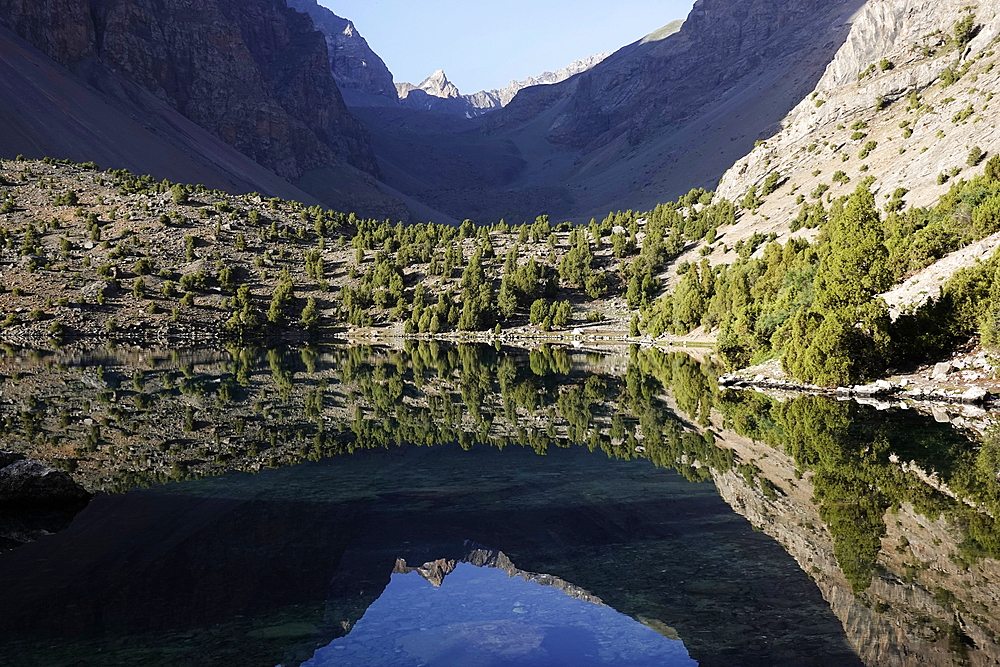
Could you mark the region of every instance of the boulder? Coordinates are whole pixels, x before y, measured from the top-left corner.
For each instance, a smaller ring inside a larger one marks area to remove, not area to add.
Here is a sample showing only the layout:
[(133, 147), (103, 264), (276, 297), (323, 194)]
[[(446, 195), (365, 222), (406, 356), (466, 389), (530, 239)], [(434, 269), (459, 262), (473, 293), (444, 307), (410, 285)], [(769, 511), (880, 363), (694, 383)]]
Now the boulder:
[(952, 364), (949, 362), (942, 362), (935, 365), (931, 375), (932, 379), (937, 380), (945, 377), (952, 371)]
[(0, 505), (49, 505), (86, 502), (93, 496), (76, 483), (66, 472), (50, 468), (31, 460), (21, 458), (0, 469)]
[(963, 403), (967, 403), (974, 404), (983, 402), (988, 395), (987, 389), (980, 387), (972, 387), (962, 394), (961, 399)]

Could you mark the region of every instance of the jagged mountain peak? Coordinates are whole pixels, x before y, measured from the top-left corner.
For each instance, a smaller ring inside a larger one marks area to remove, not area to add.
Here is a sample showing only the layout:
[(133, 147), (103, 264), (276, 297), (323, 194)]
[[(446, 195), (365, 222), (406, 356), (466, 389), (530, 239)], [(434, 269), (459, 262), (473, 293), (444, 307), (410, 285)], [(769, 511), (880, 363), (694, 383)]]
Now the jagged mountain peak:
[(433, 96), (443, 98), (456, 98), (460, 96), (458, 88), (452, 83), (448, 79), (443, 69), (438, 69), (433, 74), (422, 81), (417, 87), (422, 90)]

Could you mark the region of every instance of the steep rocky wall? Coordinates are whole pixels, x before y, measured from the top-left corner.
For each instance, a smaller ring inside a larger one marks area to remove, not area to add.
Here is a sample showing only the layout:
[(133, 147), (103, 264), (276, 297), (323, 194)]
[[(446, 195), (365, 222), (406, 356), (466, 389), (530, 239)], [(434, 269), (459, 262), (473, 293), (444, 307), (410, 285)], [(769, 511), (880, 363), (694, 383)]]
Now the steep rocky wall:
[(317, 29), (324, 34), (328, 46), (330, 67), (337, 84), (343, 90), (355, 90), (396, 101), (397, 96), (391, 73), (380, 57), (372, 51), (367, 42), (351, 21), (338, 16), (328, 9), (319, 5), (316, 0), (289, 0), (288, 5), (303, 13), (308, 13)]
[[(914, 143), (920, 141), (919, 154), (905, 144), (875, 155), (869, 174), (876, 176), (875, 191), (891, 192), (901, 186), (912, 192), (906, 203), (917, 205), (930, 205), (945, 191), (936, 180), (940, 172), (963, 164), (972, 144), (987, 150), (1000, 144), (992, 123), (956, 123), (951, 119), (979, 92), (985, 98), (1000, 88), (1000, 80), (987, 64), (990, 47), (1000, 33), (1000, 1), (986, 0), (977, 3), (964, 0), (870, 0), (854, 19), (849, 37), (827, 67), (812, 94), (805, 97), (783, 121), (783, 130), (741, 159), (723, 176), (716, 193), (737, 201), (754, 185), (759, 185), (770, 172), (778, 170), (806, 192), (824, 179), (829, 180), (828, 158), (835, 157), (847, 164), (837, 166), (851, 177), (854, 157), (860, 147), (856, 140), (842, 141), (837, 135), (850, 125), (867, 123), (866, 138), (884, 146), (900, 139), (902, 123), (909, 121)], [(948, 43), (956, 23), (971, 12), (975, 17), (977, 36), (961, 50)], [(937, 83), (945, 67), (972, 67), (981, 61), (980, 69), (971, 69), (971, 75), (946, 88)], [(915, 91), (928, 106), (917, 113), (904, 98)], [(777, 211), (761, 209), (762, 214), (773, 218)], [(808, 150), (811, 145), (821, 143), (824, 149)], [(883, 60), (892, 66), (882, 71)], [(826, 149), (839, 151), (832, 157)], [(985, 102), (979, 109), (989, 110)]]
[[(579, 149), (625, 135), (631, 145), (637, 145), (655, 129), (695, 115), (726, 94), (735, 84), (758, 73), (761, 68), (774, 67), (793, 54), (807, 66), (814, 50), (834, 47), (837, 20), (832, 33), (828, 31), (829, 18), (862, 3), (843, 0), (832, 2), (801, 0), (734, 2), (730, 0), (699, 0), (678, 33), (660, 41), (641, 42), (625, 47), (579, 78), (579, 84), (569, 94), (572, 103), (561, 123), (550, 132), (550, 140)], [(511, 106), (533, 104), (531, 89), (522, 92)]]
[(4, 22), (15, 32), (57, 61), (64, 64), (78, 61), (94, 54), (94, 26), (90, 17), (90, 0), (53, 0), (49, 2), (39, 2), (35, 0), (3, 0), (0, 4), (0, 21)]
[[(378, 174), (365, 129), (349, 114), (329, 71), (325, 39), (315, 31), (309, 18), (287, 8), (281, 0), (211, 0), (202, 3), (189, 0), (58, 0), (35, 2), (0, 0), (0, 19), (60, 63), (89, 77), (99, 88), (109, 80), (100, 74), (102, 66), (124, 74), (201, 126), (285, 178), (296, 179), (309, 169), (343, 160), (368, 173)], [(105, 84), (105, 93), (121, 96), (123, 91)]]

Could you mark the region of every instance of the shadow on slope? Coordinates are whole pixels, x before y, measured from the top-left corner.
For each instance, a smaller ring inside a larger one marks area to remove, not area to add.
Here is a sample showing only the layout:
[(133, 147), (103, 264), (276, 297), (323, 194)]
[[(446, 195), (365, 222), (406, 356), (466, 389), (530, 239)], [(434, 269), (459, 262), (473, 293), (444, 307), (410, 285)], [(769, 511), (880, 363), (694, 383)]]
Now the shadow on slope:
[(314, 179), (303, 177), (303, 188), (297, 187), (245, 156), (140, 87), (97, 64), (90, 67), (86, 77), (100, 81), (102, 89), (116, 91), (117, 101), (103, 94), (0, 25), (0, 98), (17, 101), (0, 106), (0, 155), (10, 158), (20, 153), (30, 158), (52, 157), (80, 162), (94, 161), (104, 168), (123, 168), (138, 174), (149, 174), (174, 181), (200, 184), (232, 192), (257, 192), (314, 205), (319, 203), (365, 216), (406, 218), (406, 209), (397, 199), (381, 194), (374, 179), (344, 164), (317, 187)]

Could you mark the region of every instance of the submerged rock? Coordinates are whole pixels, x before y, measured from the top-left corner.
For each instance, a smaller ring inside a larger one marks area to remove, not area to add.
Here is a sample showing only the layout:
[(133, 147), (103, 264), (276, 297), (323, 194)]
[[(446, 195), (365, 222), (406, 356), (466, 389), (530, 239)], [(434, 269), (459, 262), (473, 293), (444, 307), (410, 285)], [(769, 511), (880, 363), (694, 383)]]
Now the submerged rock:
[(24, 458), (20, 455), (7, 452), (0, 452), (0, 495), (0, 505), (48, 505), (87, 502), (92, 496), (72, 479), (66, 472), (47, 467), (39, 463)]

